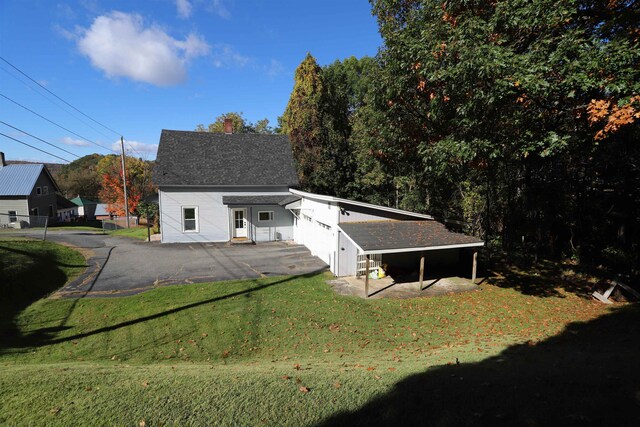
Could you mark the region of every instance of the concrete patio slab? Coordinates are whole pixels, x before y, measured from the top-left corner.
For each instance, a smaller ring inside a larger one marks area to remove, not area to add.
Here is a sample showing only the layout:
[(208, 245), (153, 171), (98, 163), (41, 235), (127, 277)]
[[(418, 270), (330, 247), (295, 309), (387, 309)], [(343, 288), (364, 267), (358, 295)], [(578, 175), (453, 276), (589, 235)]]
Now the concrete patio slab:
[[(395, 298), (402, 299), (422, 297), (427, 297), (479, 290), (479, 285), (472, 283), (470, 279), (455, 276), (435, 279), (432, 278), (423, 280), (423, 290), (419, 289), (419, 282), (408, 282), (396, 283), (394, 279), (389, 276), (384, 278), (369, 281), (369, 298)], [(341, 295), (347, 295), (365, 298), (365, 283), (364, 278), (348, 277), (341, 277), (328, 282), (335, 292)], [(481, 277), (476, 282), (482, 282)]]

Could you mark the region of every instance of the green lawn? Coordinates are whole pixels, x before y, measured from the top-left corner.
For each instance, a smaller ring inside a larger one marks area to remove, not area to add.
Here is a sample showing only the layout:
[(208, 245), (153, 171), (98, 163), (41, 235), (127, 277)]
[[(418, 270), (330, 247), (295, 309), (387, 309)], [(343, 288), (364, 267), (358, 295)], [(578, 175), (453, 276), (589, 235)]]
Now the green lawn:
[[(147, 227), (132, 227), (128, 229), (120, 229), (108, 232), (109, 235), (121, 236), (130, 237), (137, 239), (146, 240), (148, 236)], [(153, 230), (151, 230), (151, 234), (153, 234)]]
[[(566, 284), (546, 283), (555, 292), (526, 295), (518, 286), (509, 286), (508, 276), (469, 293), (411, 300), (366, 300), (335, 295), (326, 283), (326, 273), (304, 277), (287, 277), (166, 287), (132, 297), (92, 299), (40, 299), (12, 314), (13, 334), (5, 334), (0, 350), (0, 424), (67, 425), (71, 424), (144, 425), (362, 425), (413, 424), (431, 421), (437, 424), (541, 424), (560, 419), (572, 423), (634, 420), (640, 400), (640, 380), (636, 367), (640, 350), (637, 343), (639, 310), (633, 306), (608, 308), (566, 290)], [(597, 409), (610, 403), (624, 408), (610, 414)]]

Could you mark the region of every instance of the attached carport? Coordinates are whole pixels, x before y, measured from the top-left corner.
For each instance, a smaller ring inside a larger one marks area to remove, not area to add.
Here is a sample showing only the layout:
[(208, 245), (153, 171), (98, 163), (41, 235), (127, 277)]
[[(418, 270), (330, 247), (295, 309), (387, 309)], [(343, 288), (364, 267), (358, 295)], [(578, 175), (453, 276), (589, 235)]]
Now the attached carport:
[[(423, 286), (426, 253), (437, 251), (468, 248), (473, 249), (471, 281), (475, 283), (477, 268), (477, 251), (479, 247), (484, 246), (484, 242), (474, 237), (448, 230), (444, 224), (432, 220), (420, 221), (409, 221), (384, 220), (343, 223), (339, 224), (339, 230), (341, 234), (355, 249), (356, 259), (348, 258), (340, 260), (345, 263), (357, 262), (357, 256), (365, 256), (365, 295), (369, 297), (369, 273), (371, 269), (372, 257), (378, 255), (401, 254), (419, 254), (419, 278), (420, 290)], [(346, 254), (350, 252), (348, 245), (341, 245), (340, 250)]]

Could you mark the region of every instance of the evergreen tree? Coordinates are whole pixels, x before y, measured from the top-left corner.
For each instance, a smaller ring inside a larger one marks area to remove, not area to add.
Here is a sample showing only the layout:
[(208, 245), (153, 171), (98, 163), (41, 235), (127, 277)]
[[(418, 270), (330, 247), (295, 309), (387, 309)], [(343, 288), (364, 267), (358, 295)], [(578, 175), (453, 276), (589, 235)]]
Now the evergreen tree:
[(321, 69), (312, 55), (308, 54), (295, 71), (294, 86), (289, 101), (281, 121), (281, 132), (289, 136), (291, 142), (301, 187), (307, 191), (333, 193), (334, 188), (328, 182), (334, 169), (331, 165), (332, 161), (331, 154), (328, 148), (328, 135), (324, 110), (326, 99), (326, 90)]

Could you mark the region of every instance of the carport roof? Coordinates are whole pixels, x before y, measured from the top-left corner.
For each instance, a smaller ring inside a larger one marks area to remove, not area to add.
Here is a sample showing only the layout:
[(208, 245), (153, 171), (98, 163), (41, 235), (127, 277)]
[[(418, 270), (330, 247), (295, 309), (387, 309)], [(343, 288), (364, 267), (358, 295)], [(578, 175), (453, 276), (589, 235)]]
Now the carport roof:
[(341, 223), (339, 227), (363, 254), (391, 253), (456, 248), (484, 246), (483, 241), (471, 236), (449, 231), (444, 224), (431, 220), (423, 221), (369, 221), (363, 222)]
[(223, 196), (222, 201), (224, 205), (278, 205), (283, 206), (300, 199), (299, 197), (291, 195), (263, 195), (241, 196)]

